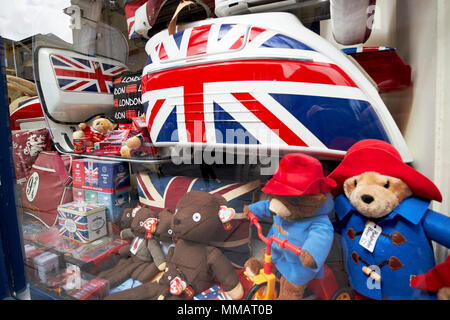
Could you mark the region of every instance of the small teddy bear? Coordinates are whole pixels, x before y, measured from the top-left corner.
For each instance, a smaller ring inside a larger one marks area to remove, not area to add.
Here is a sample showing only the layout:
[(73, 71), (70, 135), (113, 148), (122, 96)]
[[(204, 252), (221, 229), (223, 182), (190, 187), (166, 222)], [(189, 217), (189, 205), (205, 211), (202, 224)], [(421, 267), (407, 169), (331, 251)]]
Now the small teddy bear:
[[(117, 264), (112, 268), (102, 272), (98, 276), (101, 278), (109, 281), (112, 288), (118, 285), (130, 277), (143, 283), (150, 280), (166, 267), (165, 257), (158, 240), (154, 238), (153, 234), (156, 230), (157, 221), (158, 214), (147, 208), (141, 208), (136, 211), (129, 228), (122, 230), (121, 237), (126, 238), (134, 237), (131, 245), (126, 247), (127, 249), (126, 256), (121, 258)], [(126, 209), (123, 214), (127, 215), (133, 212)], [(123, 256), (124, 252), (123, 250), (118, 253)]]
[[(166, 210), (160, 213), (160, 219), (165, 221), (158, 225), (155, 235), (160, 235), (162, 239), (172, 238), (176, 244), (170, 248), (167, 257), (167, 267), (164, 273), (158, 281), (146, 283), (138, 287), (115, 293), (107, 297), (108, 300), (149, 299), (185, 300), (189, 299), (218, 283), (234, 299), (240, 299), (243, 295), (243, 289), (236, 272), (231, 263), (218, 248), (208, 245), (208, 241), (213, 238), (218, 230), (225, 227), (219, 215), (219, 211), (228, 203), (222, 196), (199, 191), (189, 191), (178, 203), (174, 215)], [(165, 231), (159, 228), (164, 227)]]
[(107, 118), (96, 117), (93, 122), (91, 127), (85, 123), (81, 123), (77, 126), (81, 129), (73, 132), (72, 136), (74, 147), (74, 153), (82, 153), (85, 151), (85, 147), (93, 147), (95, 142), (100, 142), (104, 140), (108, 131), (116, 129), (117, 124), (115, 124)]
[[(329, 194), (330, 187), (335, 186), (335, 182), (331, 179), (324, 177), (322, 166), (318, 160), (304, 154), (294, 153), (283, 157), (275, 174), (266, 184), (262, 191), (268, 195), (268, 199), (244, 207), (244, 213), (252, 212), (259, 218), (273, 217), (273, 224), (267, 237), (274, 235), (295, 245), (302, 249), (300, 257), (296, 256), (293, 252), (281, 248), (274, 242), (271, 247), (273, 263), (282, 276), (280, 280), (280, 293), (278, 299), (283, 300), (295, 300), (302, 299), (307, 283), (314, 278), (321, 278), (324, 274), (324, 264), (332, 245), (334, 231), (328, 216), (333, 209), (333, 200)], [(263, 262), (255, 258), (251, 258), (245, 263), (246, 273), (251, 276), (257, 275), (263, 266)]]
[(434, 183), (404, 162), (396, 149), (388, 143), (380, 140), (368, 139), (356, 143), (348, 150), (343, 160), (329, 176), (337, 182), (337, 187), (333, 190), (336, 216), (335, 228), (341, 237), (344, 261), (351, 285), (357, 293), (357, 298), (386, 299), (433, 299), (434, 297), (411, 287), (410, 282), (413, 277), (426, 272), (435, 266), (435, 261), (431, 239), (447, 247), (450, 247), (450, 218), (428, 209), (431, 200), (442, 201), (442, 196)]
[(130, 158), (132, 154), (156, 154), (156, 149), (151, 142), (150, 136), (148, 130), (144, 116), (132, 118), (131, 130), (133, 134), (130, 138), (128, 138), (120, 149), (120, 153), (122, 157)]
[(138, 135), (137, 135), (127, 139), (127, 140), (120, 150), (120, 153), (122, 157), (130, 158), (134, 150), (138, 150), (141, 147), (143, 140), (142, 136)]

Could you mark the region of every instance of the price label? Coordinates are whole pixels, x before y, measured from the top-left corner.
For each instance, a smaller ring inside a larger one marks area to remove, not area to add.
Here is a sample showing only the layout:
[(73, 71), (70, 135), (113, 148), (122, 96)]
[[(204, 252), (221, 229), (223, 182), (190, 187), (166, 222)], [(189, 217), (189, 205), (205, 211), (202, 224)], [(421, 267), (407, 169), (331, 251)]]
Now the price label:
[(359, 243), (364, 248), (372, 253), (375, 247), (377, 241), (382, 232), (382, 228), (370, 220), (366, 225), (360, 240)]

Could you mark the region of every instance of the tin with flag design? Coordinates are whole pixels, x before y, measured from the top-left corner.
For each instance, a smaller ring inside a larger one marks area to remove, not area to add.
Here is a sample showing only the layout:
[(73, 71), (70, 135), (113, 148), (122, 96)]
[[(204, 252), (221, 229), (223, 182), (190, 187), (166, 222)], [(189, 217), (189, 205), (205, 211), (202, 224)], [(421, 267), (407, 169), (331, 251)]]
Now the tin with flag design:
[(97, 205), (80, 202), (72, 202), (58, 206), (58, 213), (59, 235), (66, 238), (70, 239), (79, 243), (88, 243), (107, 235), (105, 207)]

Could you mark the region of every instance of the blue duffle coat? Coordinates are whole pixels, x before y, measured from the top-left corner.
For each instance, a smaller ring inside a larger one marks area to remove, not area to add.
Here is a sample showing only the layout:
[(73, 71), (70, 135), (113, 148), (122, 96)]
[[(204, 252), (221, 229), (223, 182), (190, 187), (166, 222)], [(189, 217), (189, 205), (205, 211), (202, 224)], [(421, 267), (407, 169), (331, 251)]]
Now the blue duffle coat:
[(280, 273), (291, 283), (297, 285), (303, 285), (315, 278), (322, 278), (324, 274), (324, 264), (333, 242), (334, 231), (328, 215), (333, 211), (333, 201), (330, 195), (323, 206), (311, 217), (292, 222), (285, 220), (281, 217), (274, 215), (269, 209), (270, 200), (259, 201), (253, 204), (249, 205), (249, 209), (259, 218), (264, 218), (273, 217), (273, 224), (267, 236), (269, 238), (272, 234), (282, 239), (286, 239), (291, 243), (309, 252), (315, 260), (317, 267), (313, 269), (302, 266), (299, 256), (286, 249), (282, 249), (275, 243), (272, 244), (272, 260)]
[[(434, 256), (431, 239), (447, 247), (450, 247), (450, 218), (428, 209), (429, 202), (415, 197), (409, 197), (399, 204), (391, 213), (379, 220), (374, 222), (382, 228), (382, 233), (376, 242), (372, 253), (359, 244), (362, 233), (369, 219), (358, 212), (351, 204), (344, 194), (335, 197), (335, 207), (336, 217), (335, 230), (340, 234), (345, 266), (349, 276), (350, 284), (358, 293), (373, 299), (422, 299), (433, 298), (429, 294), (410, 288), (410, 279), (416, 275), (425, 273), (435, 265)], [(362, 266), (378, 266), (377, 270), (381, 277), (381, 281), (376, 282), (362, 272)], [(396, 258), (397, 263), (389, 265), (388, 261)]]

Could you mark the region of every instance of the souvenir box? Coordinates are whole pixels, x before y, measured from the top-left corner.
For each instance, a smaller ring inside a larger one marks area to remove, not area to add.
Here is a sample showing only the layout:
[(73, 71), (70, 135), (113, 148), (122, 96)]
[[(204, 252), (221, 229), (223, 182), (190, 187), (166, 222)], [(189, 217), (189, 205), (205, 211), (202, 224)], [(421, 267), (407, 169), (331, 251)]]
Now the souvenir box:
[(78, 159), (73, 161), (72, 172), (73, 182), (73, 186), (77, 188), (99, 191), (103, 192), (112, 193), (128, 188), (130, 185), (130, 180), (128, 167), (125, 163), (116, 161), (103, 161), (88, 159)]
[(104, 140), (100, 142), (96, 142), (94, 146), (94, 155), (121, 155), (120, 150), (122, 146), (130, 136), (130, 130), (125, 130), (121, 129), (119, 130), (112, 130), (108, 132)]
[(109, 285), (108, 281), (101, 279), (95, 278), (81, 287), (81, 288), (70, 295), (75, 298), (79, 300), (100, 300), (107, 296), (109, 291)]
[(212, 287), (195, 296), (193, 300), (233, 300), (220, 286), (216, 285)]
[(88, 243), (104, 236), (107, 234), (106, 221), (106, 207), (93, 204), (73, 202), (58, 206), (58, 212), (59, 234), (61, 236), (75, 241), (81, 243)]
[(124, 190), (114, 193), (100, 192), (91, 190), (87, 190), (78, 188), (73, 188), (73, 193), (74, 201), (80, 202), (97, 203), (106, 206), (106, 213), (107, 221), (110, 221), (114, 223), (118, 221), (123, 212), (129, 203), (129, 189)]
[(120, 238), (114, 239), (114, 241), (112, 237), (104, 237), (89, 244), (81, 246), (81, 247), (71, 252), (72, 257), (77, 260), (82, 262), (77, 262), (78, 265), (88, 264), (89, 266), (84, 267), (86, 271), (95, 274), (100, 270), (113, 263), (114, 258), (117, 257), (118, 250), (124, 246), (128, 245), (130, 243), (128, 240), (124, 240)]
[(46, 252), (34, 257), (33, 261), (39, 279), (42, 283), (46, 283), (50, 276), (58, 271), (59, 265), (59, 259), (57, 255), (53, 253), (49, 252)]

